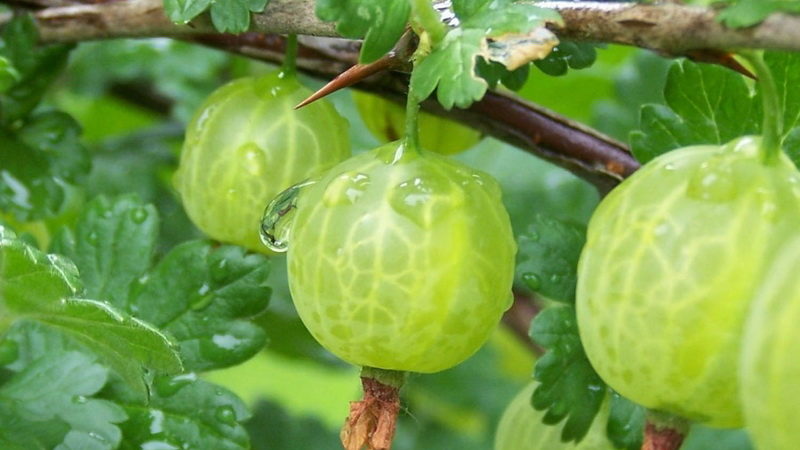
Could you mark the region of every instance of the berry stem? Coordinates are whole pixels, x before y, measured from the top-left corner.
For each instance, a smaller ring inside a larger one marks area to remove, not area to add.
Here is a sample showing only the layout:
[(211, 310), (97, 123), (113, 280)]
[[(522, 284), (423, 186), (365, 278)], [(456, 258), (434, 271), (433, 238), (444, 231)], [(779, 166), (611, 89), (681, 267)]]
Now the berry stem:
[(281, 69), (281, 73), (286, 76), (294, 76), (296, 73), (296, 61), (298, 50), (298, 40), (296, 34), (289, 34), (286, 39), (285, 50), (285, 55)]
[(640, 450), (678, 450), (681, 446), (688, 432), (689, 424), (685, 419), (675, 416), (653, 411), (649, 411), (645, 427), (643, 444)]
[(780, 146), (783, 130), (783, 117), (781, 103), (771, 70), (765, 63), (761, 52), (751, 51), (743, 51), (739, 53), (750, 62), (757, 76), (763, 103), (763, 118), (761, 152), (763, 162), (769, 164), (777, 159), (781, 150)]
[(365, 367), (362, 370), (361, 379), (364, 393), (361, 401), (351, 402), (349, 415), (340, 433), (340, 437), (345, 450), (360, 450), (365, 447), (370, 450), (390, 450), (395, 432), (398, 413), (400, 408), (399, 391), (405, 379), (405, 372)]
[(418, 119), (420, 108), (420, 100), (414, 91), (410, 90), (407, 97), (406, 108), (405, 126), (404, 147), (418, 153), (419, 151), (419, 134)]

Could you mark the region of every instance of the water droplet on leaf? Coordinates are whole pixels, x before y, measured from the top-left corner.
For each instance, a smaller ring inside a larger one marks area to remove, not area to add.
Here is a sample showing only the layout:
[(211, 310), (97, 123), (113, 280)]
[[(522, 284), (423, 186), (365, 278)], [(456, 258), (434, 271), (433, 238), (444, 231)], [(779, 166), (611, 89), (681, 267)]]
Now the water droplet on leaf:
[(528, 272), (523, 274), (522, 277), (523, 282), (532, 290), (534, 291), (538, 290), (541, 286), (541, 277), (537, 274)]
[(138, 224), (142, 224), (148, 217), (148, 211), (143, 207), (139, 207), (132, 209), (130, 214), (132, 221)]
[(232, 426), (236, 424), (236, 414), (232, 407), (227, 405), (224, 405), (217, 408), (215, 412), (216, 419), (225, 424)]
[(189, 373), (187, 374), (183, 374), (171, 377), (164, 376), (156, 378), (154, 382), (155, 389), (159, 396), (164, 397), (169, 397), (175, 394), (184, 387), (196, 381), (197, 377), (196, 373)]

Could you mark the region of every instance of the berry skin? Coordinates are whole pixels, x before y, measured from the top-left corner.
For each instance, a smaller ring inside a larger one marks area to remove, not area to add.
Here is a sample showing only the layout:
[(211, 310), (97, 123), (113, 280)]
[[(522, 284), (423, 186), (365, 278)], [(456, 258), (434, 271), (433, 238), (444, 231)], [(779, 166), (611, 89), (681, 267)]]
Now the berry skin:
[(205, 102), (189, 124), (175, 181), (186, 211), (194, 224), (213, 239), (243, 246), (251, 250), (267, 252), (259, 237), (259, 222), (265, 205), (281, 191), (342, 161), (351, 155), (347, 121), (337, 113), (330, 102), (322, 100), (295, 111), (294, 106), (312, 93), (295, 78), (276, 71), (263, 76), (238, 79), (218, 89)]
[[(420, 144), (424, 149), (446, 155), (451, 155), (460, 153), (476, 145), (481, 139), (480, 132), (450, 120), (428, 113), (420, 112), (418, 125)], [(375, 137), (383, 143), (395, 141), (404, 135), (406, 117), (404, 108), (377, 95), (354, 91), (353, 98), (358, 111), (366, 126)]]
[(494, 450), (614, 450), (613, 446), (607, 438), (604, 429), (608, 419), (609, 405), (605, 402), (584, 438), (577, 444), (573, 442), (565, 443), (560, 440), (563, 424), (549, 425), (542, 423), (547, 411), (539, 411), (534, 409), (531, 404), (531, 397), (538, 383), (532, 382), (518, 393), (507, 407), (500, 420), (495, 436)]
[(780, 256), (769, 268), (769, 272), (754, 301), (747, 320), (741, 363), (742, 383), (742, 393), (747, 430), (758, 449), (781, 450), (795, 450), (800, 442), (800, 420), (797, 414), (797, 407), (800, 402), (800, 361), (797, 357), (797, 347), (800, 342), (800, 279), (797, 275), (797, 269), (800, 264), (800, 237), (787, 244)]
[(577, 294), (577, 316), (581, 338), (589, 358), (598, 373), (613, 389), (648, 408), (665, 411), (716, 427), (741, 427), (742, 411), (739, 399), (738, 364), (745, 315), (768, 264), (779, 245), (795, 232), (800, 219), (798, 211), (797, 171), (785, 155), (768, 165), (761, 161), (758, 138), (743, 137), (723, 146), (698, 146), (675, 150), (653, 160), (616, 188), (603, 200), (589, 223), (587, 241), (579, 263)]
[(292, 296), (300, 317), (313, 336), (332, 353), (353, 364), (384, 369), (430, 373), (450, 368), (472, 355), (485, 342), (510, 304), (516, 247), (497, 183), (489, 176), (433, 153), (404, 151), (398, 141), (357, 156), (331, 169), (316, 183), (300, 192), (288, 247), (288, 274)]

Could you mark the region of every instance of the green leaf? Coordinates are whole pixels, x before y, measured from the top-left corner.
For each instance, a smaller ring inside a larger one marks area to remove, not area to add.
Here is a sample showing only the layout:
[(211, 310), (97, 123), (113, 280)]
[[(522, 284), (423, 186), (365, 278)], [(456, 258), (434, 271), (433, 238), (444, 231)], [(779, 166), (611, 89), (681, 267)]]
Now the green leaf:
[(731, 5), (717, 15), (717, 20), (729, 27), (734, 28), (739, 28), (752, 26), (761, 22), (770, 15), (777, 12), (796, 13), (800, 13), (800, 1), (794, 0), (734, 0)]
[(543, 59), (534, 61), (534, 64), (543, 72), (549, 75), (558, 76), (566, 74), (569, 68), (576, 69), (582, 69), (590, 67), (596, 61), (597, 53), (595, 45), (587, 43), (580, 43), (562, 40), (552, 51), (549, 55)]
[(250, 12), (248, 8), (248, 2), (245, 0), (218, 0), (212, 2), (210, 9), (212, 22), (214, 26), (219, 32), (237, 33), (246, 32), (250, 25)]
[(383, 0), (379, 2), (372, 0), (317, 0), (316, 7), (316, 14), (321, 20), (337, 22), (336, 29), (343, 37), (354, 39), (364, 39), (359, 62), (368, 63), (379, 58), (391, 50), (404, 31), (410, 14), (410, 2), (406, 0)]
[(465, 108), (474, 102), (482, 98), (488, 87), (487, 82), (476, 74), (476, 60), (481, 49), (480, 45), (485, 36), (481, 30), (469, 30), (455, 29), (448, 33), (441, 44), (416, 67), (411, 76), (411, 91), (415, 92), (420, 98), (426, 98), (438, 87), (437, 98), (444, 108), (450, 109), (454, 106)]
[(62, 301), (62, 307), (56, 311), (33, 314), (30, 318), (56, 329), (79, 342), (101, 357), (102, 361), (117, 372), (127, 383), (144, 395), (147, 391), (142, 376), (144, 368), (166, 373), (174, 373), (182, 370), (181, 362), (169, 338), (156, 328), (135, 318), (122, 314), (106, 303), (92, 300), (73, 299)]
[(9, 24), (5, 26), (0, 34), (0, 55), (6, 58), (18, 73), (20, 79), (0, 97), (0, 105), (3, 111), (2, 120), (6, 123), (12, 123), (23, 118), (31, 112), (41, 99), (47, 88), (59, 75), (66, 63), (72, 45), (59, 45), (37, 46), (38, 34), (34, 21), (29, 14), (16, 16)]
[(13, 66), (11, 62), (5, 57), (0, 56), (0, 94), (5, 92), (20, 80), (20, 74)]
[(745, 429), (720, 429), (704, 427), (700, 425), (693, 425), (680, 450), (702, 450), (713, 449), (736, 450), (753, 450), (755, 449)]
[(185, 24), (203, 12), (212, 4), (212, 0), (164, 0), (164, 9), (169, 19), (174, 23)]
[(35, 113), (28, 118), (24, 126), (18, 130), (16, 135), (18, 140), (26, 145), (32, 150), (46, 157), (50, 163), (51, 176), (57, 177), (70, 182), (81, 182), (90, 169), (90, 161), (88, 152), (80, 140), (81, 127), (72, 117), (65, 113), (58, 111), (44, 111)]
[(85, 288), (84, 295), (90, 298), (98, 298), (107, 299), (113, 306), (126, 309), (131, 284), (140, 277), (149, 269), (158, 235), (159, 218), (156, 209), (151, 205), (145, 205), (137, 197), (128, 195), (112, 201), (105, 197), (99, 197), (87, 204), (73, 230), (65, 229), (55, 242), (51, 250), (70, 258), (79, 269)]
[(526, 230), (517, 237), (518, 251), (516, 271), (517, 279), (530, 289), (550, 299), (574, 304), (577, 279), (577, 266), (581, 251), (585, 241), (585, 228), (537, 213)]
[(164, 449), (182, 449), (244, 450), (250, 448), (248, 435), (241, 423), (247, 420), (250, 415), (244, 403), (229, 390), (199, 379), (195, 374), (185, 374), (167, 378), (158, 378), (154, 383), (153, 394), (147, 406), (118, 394), (118, 403), (122, 404), (129, 418), (121, 427), (125, 437), (120, 448), (124, 450), (138, 450), (143, 448)]
[(269, 0), (245, 0), (248, 9), (253, 12), (258, 13), (263, 12), (268, 4), (269, 4)]
[(629, 450), (640, 450), (643, 439), (643, 434), (646, 418), (646, 409), (613, 391), (611, 393), (611, 404), (609, 417), (607, 425), (607, 434), (609, 439), (614, 445), (617, 448)]
[(106, 383), (108, 376), (107, 369), (93, 361), (92, 357), (73, 351), (65, 353), (46, 353), (12, 376), (0, 389), (0, 440), (35, 443), (31, 448), (82, 449), (114, 449), (120, 444), (121, 434), (118, 424), (127, 419), (125, 412), (117, 405), (107, 400), (92, 398)]
[[(669, 73), (664, 91), (666, 105), (646, 105), (642, 108), (640, 130), (630, 133), (631, 146), (635, 156), (643, 163), (667, 151), (688, 145), (711, 144), (723, 144), (739, 136), (760, 133), (762, 119), (762, 110), (759, 86), (756, 82), (756, 95), (752, 95), (743, 77), (727, 69), (709, 65), (701, 65), (685, 61), (673, 65)], [(800, 54), (772, 52), (766, 54), (765, 61), (773, 72), (783, 103), (785, 125), (784, 130), (783, 148), (798, 164), (800, 152), (794, 129), (800, 126), (800, 96), (793, 84), (797, 82), (800, 69)]]
[[(544, 57), (558, 41), (543, 25), (550, 23), (561, 23), (561, 18), (554, 10), (539, 8), (533, 5), (513, 3), (509, 0), (489, 0), (470, 5), (463, 3), (454, 4), (455, 11), (459, 12), (460, 26), (449, 31), (445, 36), (417, 66), (411, 76), (410, 91), (420, 98), (427, 98), (438, 86), (437, 99), (448, 110), (454, 106), (465, 108), (483, 97), (490, 84), (478, 74), (480, 66), (489, 76), (489, 80), (493, 85), (499, 79), (507, 79), (514, 83), (514, 78), (507, 73), (525, 65), (535, 53)], [(480, 62), (480, 58), (504, 64), (507, 70), (487, 66)]]
[(205, 370), (230, 366), (246, 360), (263, 347), (266, 339), (264, 331), (249, 320), (263, 311), (269, 302), (270, 289), (267, 285), (270, 261), (262, 255), (248, 254), (240, 247), (224, 246), (215, 249), (206, 241), (193, 241), (179, 245), (169, 252), (160, 263), (134, 286), (127, 309), (134, 315), (155, 325), (172, 334), (179, 342), (182, 359), (187, 370)]
[(588, 360), (579, 337), (574, 307), (570, 306), (552, 306), (539, 313), (532, 322), (530, 333), (532, 339), (548, 350), (536, 363), (534, 376), (541, 383), (534, 392), (532, 399), (533, 406), (539, 410), (548, 410), (542, 422), (548, 424), (555, 424), (566, 418), (561, 437), (564, 441), (580, 441), (587, 433), (606, 395), (606, 386), (594, 370)]
[(47, 255), (15, 238), (5, 231), (0, 239), (0, 309), (3, 313), (0, 324), (0, 333), (16, 320), (23, 319), (34, 320), (56, 329), (83, 344), (100, 356), (102, 360), (142, 394), (146, 394), (145, 386), (141, 378), (144, 367), (167, 372), (180, 371), (180, 360), (170, 346), (170, 342), (162, 333), (148, 325), (122, 314), (106, 303), (90, 300), (69, 299), (79, 290), (76, 267), (70, 262), (56, 255)]

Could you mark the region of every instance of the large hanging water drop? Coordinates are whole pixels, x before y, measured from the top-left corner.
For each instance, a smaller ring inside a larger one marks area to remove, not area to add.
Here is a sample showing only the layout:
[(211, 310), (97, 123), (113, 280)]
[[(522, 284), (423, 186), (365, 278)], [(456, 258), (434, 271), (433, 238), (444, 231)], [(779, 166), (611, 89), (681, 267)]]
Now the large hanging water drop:
[(303, 188), (316, 183), (316, 180), (307, 180), (294, 185), (282, 192), (272, 200), (265, 210), (261, 223), (260, 236), (262, 243), (274, 252), (286, 252), (288, 249), (288, 244), (291, 228), (292, 221), (300, 192)]

